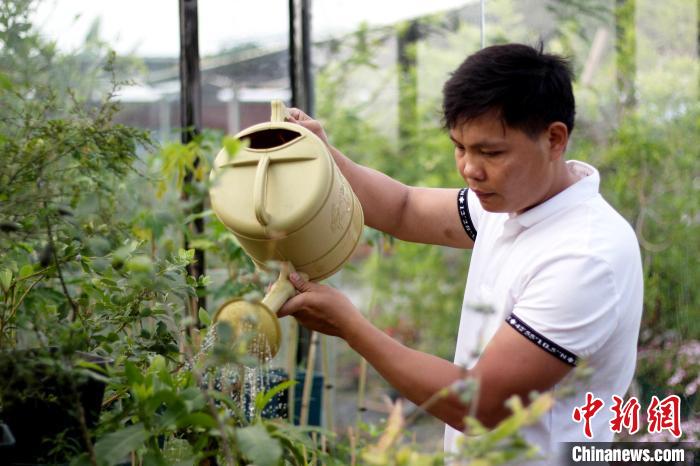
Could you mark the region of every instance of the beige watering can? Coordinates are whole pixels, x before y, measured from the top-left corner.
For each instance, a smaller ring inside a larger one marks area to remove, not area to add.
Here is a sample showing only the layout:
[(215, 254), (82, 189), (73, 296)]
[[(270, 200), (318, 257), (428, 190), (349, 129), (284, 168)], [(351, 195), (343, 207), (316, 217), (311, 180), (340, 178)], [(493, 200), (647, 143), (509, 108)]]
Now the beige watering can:
[[(315, 281), (326, 278), (340, 269), (358, 245), (364, 222), (362, 208), (346, 179), (342, 175), (323, 141), (304, 127), (285, 121), (286, 109), (280, 100), (271, 102), (272, 112), (271, 121), (252, 126), (238, 133), (236, 138), (248, 144), (236, 154), (229, 154), (224, 148), (217, 155), (211, 175), (210, 199), (213, 211), (226, 227), (232, 231), (241, 246), (259, 268), (265, 269), (269, 261), (288, 262), (295, 269)], [(264, 298), (257, 311), (241, 311), (243, 306), (235, 300), (224, 305), (216, 314), (215, 321), (227, 320), (236, 329), (244, 315), (257, 315), (249, 321), (275, 321), (265, 325), (270, 349), (279, 348), (279, 330), (275, 314), (281, 305), (294, 294), (294, 289), (282, 274), (279, 281), (288, 283), (292, 289), (279, 286), (277, 290), (287, 290), (274, 299)], [(260, 306), (265, 306), (269, 312), (264, 312)]]

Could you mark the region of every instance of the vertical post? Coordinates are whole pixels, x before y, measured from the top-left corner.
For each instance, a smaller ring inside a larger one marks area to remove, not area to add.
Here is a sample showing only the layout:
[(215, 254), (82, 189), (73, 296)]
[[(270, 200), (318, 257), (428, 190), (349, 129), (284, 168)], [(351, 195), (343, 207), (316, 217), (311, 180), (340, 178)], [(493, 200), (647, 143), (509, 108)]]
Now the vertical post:
[(481, 0), (480, 5), (480, 33), (481, 49), (485, 48), (486, 37), (485, 34), (486, 21), (485, 6), (485, 0)]
[[(311, 69), (311, 11), (310, 0), (289, 0), (289, 62), (290, 84), (292, 94), (291, 105), (301, 109), (310, 115), (314, 115), (314, 96), (313, 79)], [(311, 333), (305, 327), (299, 327), (297, 349), (297, 364), (299, 364), (304, 356), (308, 354), (311, 341)]]
[[(179, 0), (180, 32), (180, 76), (181, 86), (180, 119), (182, 129), (181, 142), (187, 144), (193, 141), (201, 132), (201, 84), (198, 41), (198, 7), (197, 0)], [(205, 260), (204, 251), (197, 249), (195, 253), (195, 262), (189, 266), (189, 273), (197, 279), (205, 273)], [(192, 306), (193, 318), (198, 322), (198, 309), (206, 306), (206, 298), (202, 296), (192, 299)], [(201, 235), (204, 231), (204, 222), (203, 218), (198, 218), (190, 226), (191, 235)], [(186, 176), (182, 195), (184, 199), (188, 199), (193, 176), (190, 171)], [(203, 202), (199, 201), (193, 208), (193, 213), (199, 213), (203, 211)], [(199, 165), (199, 160), (194, 160), (195, 168)], [(188, 248), (188, 239), (185, 237), (185, 248)]]
[(292, 106), (299, 107), (311, 116), (314, 112), (314, 98), (313, 79), (311, 67), (311, 11), (310, 0), (289, 0), (289, 59), (290, 81), (292, 93)]
[[(289, 62), (290, 84), (292, 94), (291, 105), (300, 108), (308, 114), (313, 116), (315, 109), (314, 89), (311, 62), (311, 0), (289, 0)], [(296, 364), (301, 364), (303, 356), (307, 355), (307, 370), (305, 382), (312, 381), (316, 365), (310, 365), (313, 345), (312, 336), (313, 332), (299, 325), (296, 335)], [(289, 405), (296, 403), (294, 390), (289, 390), (290, 399)], [(304, 398), (302, 393), (302, 401), (300, 421), (304, 421), (309, 418), (302, 419), (305, 408), (303, 404)], [(305, 390), (311, 389), (307, 383), (304, 384)], [(308, 417), (308, 406), (306, 412)]]

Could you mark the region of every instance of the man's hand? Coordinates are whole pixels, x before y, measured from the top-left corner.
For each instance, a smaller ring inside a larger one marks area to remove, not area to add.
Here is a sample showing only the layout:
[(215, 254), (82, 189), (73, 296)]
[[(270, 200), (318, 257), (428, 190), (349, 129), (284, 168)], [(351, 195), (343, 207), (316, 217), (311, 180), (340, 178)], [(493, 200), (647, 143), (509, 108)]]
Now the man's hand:
[(300, 293), (289, 299), (277, 313), (278, 317), (293, 315), (302, 326), (329, 335), (346, 339), (358, 325), (365, 320), (357, 308), (351, 303), (347, 297), (340, 292), (328, 286), (306, 281), (298, 273), (292, 273), (288, 279)]
[(312, 132), (317, 136), (327, 145), (329, 145), (327, 136), (320, 122), (310, 117), (301, 110), (297, 108), (292, 107), (288, 109), (289, 116), (285, 119), (292, 123), (296, 123)]

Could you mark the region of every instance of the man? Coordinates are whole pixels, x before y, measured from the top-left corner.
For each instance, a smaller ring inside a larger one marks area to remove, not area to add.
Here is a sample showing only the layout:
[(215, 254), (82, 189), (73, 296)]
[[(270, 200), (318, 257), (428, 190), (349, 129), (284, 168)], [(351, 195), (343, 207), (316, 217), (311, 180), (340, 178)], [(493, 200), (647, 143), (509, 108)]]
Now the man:
[[(293, 279), (299, 294), (288, 301), (278, 315), (293, 315), (306, 327), (342, 338), (408, 399), (420, 405), (439, 390), (464, 377), (479, 379), (481, 389), (473, 412), (454, 395), (440, 400), (428, 410), (446, 423), (445, 450), (454, 452), (457, 439), (464, 428), (463, 418), (469, 411), (490, 428), (510, 414), (503, 401), (516, 394), (526, 402), (531, 391), (548, 391), (572, 383), (576, 393), (556, 400), (552, 410), (522, 432), (528, 442), (538, 445), (545, 464), (554, 464), (558, 442), (585, 441), (584, 426), (571, 419), (575, 408), (584, 405), (587, 391), (603, 401), (607, 407), (590, 420), (594, 442), (613, 439), (609, 425), (612, 394), (624, 397), (634, 371), (642, 302), (642, 271), (637, 239), (626, 221), (607, 204), (599, 193), (599, 174), (593, 166), (563, 158), (574, 126), (575, 107), (570, 70), (565, 60), (524, 45), (512, 44), (485, 48), (465, 60), (444, 85), (443, 117), (455, 148), (455, 164), (469, 187), (461, 190), (408, 187), (376, 171), (355, 164), (329, 145), (332, 155), (362, 203), (366, 224), (403, 240), (472, 249), (454, 363), (403, 346), (369, 323), (343, 294), (327, 286)], [(320, 124), (294, 108), (289, 119), (311, 130), (328, 143)], [(584, 381), (574, 380), (572, 369), (584, 358), (594, 374)]]

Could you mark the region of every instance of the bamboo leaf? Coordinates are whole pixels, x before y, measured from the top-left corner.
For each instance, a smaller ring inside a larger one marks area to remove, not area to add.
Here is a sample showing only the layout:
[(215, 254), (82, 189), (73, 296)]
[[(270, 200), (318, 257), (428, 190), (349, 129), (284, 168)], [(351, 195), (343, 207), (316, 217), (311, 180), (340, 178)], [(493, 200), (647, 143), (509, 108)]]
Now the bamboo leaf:
[(296, 383), (296, 381), (289, 380), (280, 383), (269, 390), (257, 394), (255, 400), (255, 405), (256, 413), (261, 413), (262, 411), (272, 399), (276, 395), (282, 391), (287, 389)]
[(199, 308), (198, 315), (200, 323), (208, 327), (209, 326), (211, 325), (211, 318), (209, 314), (205, 309), (201, 308)]
[(0, 287), (1, 285), (3, 291), (6, 292), (9, 290), (12, 280), (12, 275), (13, 277), (12, 271), (7, 269), (3, 269), (0, 273)]

